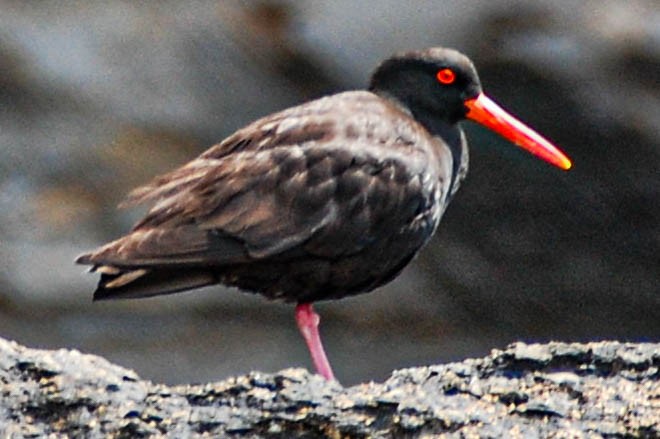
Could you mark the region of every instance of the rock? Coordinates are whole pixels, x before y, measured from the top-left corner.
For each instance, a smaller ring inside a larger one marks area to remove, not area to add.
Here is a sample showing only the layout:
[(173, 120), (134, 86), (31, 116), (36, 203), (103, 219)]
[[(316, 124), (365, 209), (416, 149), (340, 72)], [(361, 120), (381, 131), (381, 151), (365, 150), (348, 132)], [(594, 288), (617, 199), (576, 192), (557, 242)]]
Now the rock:
[(397, 370), (383, 383), (371, 382), (347, 388), (301, 369), (287, 369), (275, 374), (251, 373), (214, 383), (195, 385), (168, 386), (141, 380), (135, 373), (95, 356), (64, 349), (54, 351), (30, 349), (0, 338), (0, 432), (3, 437), (39, 437), (50, 435), (97, 437), (195, 437), (204, 435), (242, 437), (412, 437), (441, 434), (465, 437), (598, 437), (602, 436), (653, 437), (660, 435), (660, 344), (605, 342), (581, 344), (552, 343), (531, 345), (516, 343), (503, 350), (494, 350), (489, 356), (456, 363)]

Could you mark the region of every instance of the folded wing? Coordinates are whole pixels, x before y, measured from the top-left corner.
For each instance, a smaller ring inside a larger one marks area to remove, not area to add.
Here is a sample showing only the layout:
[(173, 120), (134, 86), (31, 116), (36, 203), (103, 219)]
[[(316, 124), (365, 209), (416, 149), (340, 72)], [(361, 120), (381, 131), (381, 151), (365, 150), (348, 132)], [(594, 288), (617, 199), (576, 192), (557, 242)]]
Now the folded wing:
[[(382, 150), (376, 151), (368, 141), (351, 140), (350, 145), (338, 133), (334, 122), (321, 110), (305, 115), (303, 106), (293, 109), (305, 117), (282, 113), (258, 121), (238, 132), (183, 167), (162, 176), (132, 192), (124, 205), (153, 203), (146, 216), (135, 225), (129, 234), (79, 258), (78, 263), (93, 265), (103, 275), (95, 298), (103, 298), (121, 293), (123, 297), (134, 297), (179, 291), (218, 282), (217, 267), (250, 263), (278, 255), (306, 252), (316, 257), (334, 258), (359, 251), (384, 233), (394, 233), (427, 207), (429, 199), (421, 195), (419, 178), (398, 160), (396, 147), (390, 157), (382, 157)], [(398, 212), (400, 219), (392, 218), (392, 212)], [(139, 285), (141, 293), (130, 292)], [(170, 273), (171, 287), (165, 270)]]

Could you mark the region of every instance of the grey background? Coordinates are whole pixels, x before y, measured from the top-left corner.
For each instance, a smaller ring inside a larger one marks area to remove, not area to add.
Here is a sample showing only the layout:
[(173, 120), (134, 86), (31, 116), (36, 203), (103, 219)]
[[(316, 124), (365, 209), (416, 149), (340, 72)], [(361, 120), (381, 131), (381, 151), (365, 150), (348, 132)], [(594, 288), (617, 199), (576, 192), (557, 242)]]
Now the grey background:
[(461, 49), (476, 62), (487, 94), (563, 148), (576, 163), (568, 174), (537, 160), (481, 128), (464, 124), (472, 147), (469, 177), (452, 203), (432, 243), (397, 280), (371, 294), (318, 305), (327, 349), (339, 379), (345, 384), (385, 378), (391, 369), (480, 355), (515, 340), (660, 340), (660, 87), (660, 7), (656, 1), (438, 1), (176, 2), (49, 2), (0, 0), (0, 335), (34, 347), (68, 347), (102, 355), (150, 379), (172, 383), (215, 380), (252, 370), (273, 371), (290, 366), (309, 366), (307, 352), (294, 324), (292, 307), (220, 288), (142, 301), (91, 303), (96, 278), (72, 263), (76, 255), (126, 232), (141, 212), (115, 210), (115, 206), (131, 188), (186, 161), (257, 117), (331, 92), (363, 87), (376, 63), (398, 50), (444, 45)]

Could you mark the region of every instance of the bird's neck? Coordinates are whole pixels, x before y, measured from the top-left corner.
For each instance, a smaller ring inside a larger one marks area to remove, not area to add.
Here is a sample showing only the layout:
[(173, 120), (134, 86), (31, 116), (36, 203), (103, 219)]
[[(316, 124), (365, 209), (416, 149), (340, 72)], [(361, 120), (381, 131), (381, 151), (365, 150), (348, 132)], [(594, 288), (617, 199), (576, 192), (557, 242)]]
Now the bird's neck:
[(458, 123), (449, 123), (439, 119), (435, 116), (423, 111), (418, 112), (411, 108), (411, 112), (416, 120), (422, 125), (435, 137), (439, 138), (450, 150), (453, 161), (451, 183), (449, 191), (450, 196), (454, 194), (458, 188), (460, 182), (464, 177), (467, 171), (468, 157), (467, 145), (464, 134)]
[(444, 144), (449, 148), (453, 159), (451, 182), (449, 193), (450, 198), (456, 191), (461, 181), (464, 177), (467, 171), (468, 159), (468, 154), (467, 145), (464, 134), (458, 123), (451, 123), (440, 118), (436, 114), (430, 113), (426, 108), (417, 108), (403, 102), (394, 95), (387, 91), (374, 89), (372, 91), (393, 104), (402, 111), (409, 115), (424, 127), (430, 134), (441, 139)]

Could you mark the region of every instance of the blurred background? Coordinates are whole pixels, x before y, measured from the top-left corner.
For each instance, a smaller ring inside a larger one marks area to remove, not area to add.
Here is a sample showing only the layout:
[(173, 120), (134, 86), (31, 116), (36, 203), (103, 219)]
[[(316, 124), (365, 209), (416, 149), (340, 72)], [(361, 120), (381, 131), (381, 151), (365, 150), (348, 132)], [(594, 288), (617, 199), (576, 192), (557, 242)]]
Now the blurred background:
[(345, 384), (384, 379), (392, 369), (479, 356), (513, 341), (660, 340), (660, 3), (654, 0), (563, 0), (536, 2), (500, 0), (386, 1), (91, 1), (53, 2), (0, 0), (0, 336), (34, 347), (80, 349), (136, 370), (143, 378), (169, 383), (204, 382), (254, 370), (274, 371), (291, 366), (310, 367), (307, 351), (295, 327), (293, 307), (219, 287), (191, 293), (138, 301), (91, 303), (97, 277), (72, 263), (76, 255), (124, 234), (143, 211), (114, 209), (128, 190), (190, 159), (250, 121), (277, 110), (333, 92), (364, 87), (373, 68), (393, 52), (441, 45), (458, 48), (475, 60), (485, 89), (495, 100), (562, 147), (574, 161), (574, 169), (565, 173), (529, 156), (484, 129), (465, 123), (471, 146), (470, 172), (430, 245), (394, 282), (370, 294), (318, 305), (326, 347), (339, 379)]

